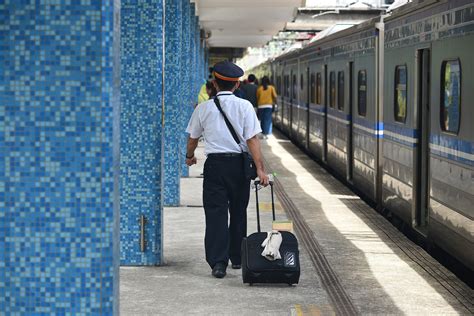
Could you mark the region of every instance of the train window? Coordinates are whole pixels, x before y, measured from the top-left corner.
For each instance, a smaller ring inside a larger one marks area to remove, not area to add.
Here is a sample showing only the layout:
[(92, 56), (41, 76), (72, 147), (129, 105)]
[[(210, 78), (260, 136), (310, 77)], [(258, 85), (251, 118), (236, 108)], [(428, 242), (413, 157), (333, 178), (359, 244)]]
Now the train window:
[(335, 76), (335, 72), (333, 71), (331, 72), (330, 73), (330, 93), (329, 97), (330, 97), (329, 103), (330, 107), (334, 108), (335, 107), (336, 95), (336, 85), (335, 80), (336, 82)]
[(322, 85), (321, 80), (321, 73), (318, 72), (316, 76), (316, 102), (317, 104), (321, 104), (322, 103), (321, 100), (322, 97), (321, 90)]
[(315, 103), (316, 101), (316, 88), (315, 79), (315, 75), (313, 72), (310, 77), (310, 83), (311, 87), (310, 92), (310, 99), (311, 103)]
[(297, 91), (297, 79), (296, 74), (293, 74), (292, 79), (292, 99), (296, 99)]
[(304, 77), (302, 73), (300, 76), (300, 89), (303, 90), (304, 86)]
[(339, 71), (338, 74), (338, 80), (337, 97), (337, 101), (338, 109), (340, 110), (344, 110), (344, 73), (343, 71)]
[(450, 60), (448, 61), (443, 61), (441, 72), (441, 96), (440, 119), (441, 127), (443, 131), (454, 133), (458, 134), (460, 123), (461, 89), (461, 68), (459, 60)]
[(367, 79), (366, 70), (360, 70), (358, 73), (358, 114), (361, 116), (366, 116), (367, 110)]
[(397, 66), (395, 69), (395, 84), (394, 103), (395, 105), (394, 110), (395, 120), (399, 122), (405, 122), (407, 113), (407, 68), (404, 64), (404, 66)]

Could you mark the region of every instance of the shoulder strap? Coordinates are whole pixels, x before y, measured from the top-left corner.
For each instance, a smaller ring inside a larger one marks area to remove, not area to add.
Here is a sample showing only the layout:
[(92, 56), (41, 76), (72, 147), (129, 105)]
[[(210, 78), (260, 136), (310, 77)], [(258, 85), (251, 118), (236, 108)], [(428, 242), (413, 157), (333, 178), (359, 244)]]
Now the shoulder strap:
[(225, 114), (221, 107), (218, 97), (217, 96), (214, 98), (214, 102), (219, 110), (223, 116), (226, 124), (234, 139), (236, 143), (240, 145), (240, 141), (233, 127), (228, 119)]

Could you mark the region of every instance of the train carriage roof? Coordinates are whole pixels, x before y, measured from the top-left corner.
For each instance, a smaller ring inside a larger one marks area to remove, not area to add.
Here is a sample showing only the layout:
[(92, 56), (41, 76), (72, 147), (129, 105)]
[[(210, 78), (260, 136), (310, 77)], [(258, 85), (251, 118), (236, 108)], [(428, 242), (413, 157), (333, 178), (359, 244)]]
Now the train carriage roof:
[(376, 23), (380, 22), (381, 17), (375, 17), (359, 24), (353, 25), (352, 27), (344, 29), (335, 33), (330, 34), (307, 45), (304, 49), (314, 48), (314, 47), (323, 45), (324, 44), (349, 36), (375, 28)]
[(332, 32), (328, 31), (319, 38), (300, 49), (295, 50), (293, 51), (287, 52), (275, 58), (274, 61), (278, 62), (281, 61), (296, 58), (306, 53), (313, 51), (316, 47), (327, 46), (327, 44), (340, 39), (346, 37), (360, 33), (371, 29), (375, 29), (375, 25), (381, 20), (380, 16), (352, 26), (351, 27), (342, 29), (334, 28), (338, 32)]
[(394, 9), (385, 16), (384, 17), (384, 22), (389, 22), (398, 18), (412, 14), (419, 10), (425, 9), (428, 7), (443, 3), (448, 3), (451, 1), (446, 0), (415, 0), (405, 4)]

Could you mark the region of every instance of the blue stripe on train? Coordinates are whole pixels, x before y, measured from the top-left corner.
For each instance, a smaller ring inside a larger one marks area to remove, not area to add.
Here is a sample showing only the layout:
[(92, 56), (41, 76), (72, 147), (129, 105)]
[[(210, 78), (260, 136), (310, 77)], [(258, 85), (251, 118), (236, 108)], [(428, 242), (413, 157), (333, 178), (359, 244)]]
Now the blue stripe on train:
[(377, 122), (379, 123), (363, 118), (355, 116), (353, 119), (354, 124), (356, 124), (370, 130), (370, 132), (364, 129), (359, 128), (358, 126), (354, 126), (354, 128), (358, 130), (358, 132), (362, 134), (369, 135), (372, 137), (383, 138), (384, 136), (384, 126), (383, 122)]
[(416, 139), (418, 138), (418, 130), (412, 129), (398, 124), (390, 123), (385, 122), (384, 127), (385, 130), (394, 133), (407, 137), (413, 138)]
[(351, 116), (350, 115), (340, 111), (333, 108), (328, 108), (328, 114), (338, 118), (346, 121), (350, 121), (351, 120)]
[[(355, 116), (352, 123), (362, 126), (366, 129), (362, 129), (354, 126), (358, 133), (373, 137), (382, 138), (414, 148), (418, 146), (419, 130), (409, 128), (397, 123), (376, 122), (363, 118)], [(432, 134), (430, 137), (430, 144), (441, 147), (439, 148), (434, 148), (431, 145), (430, 152), (432, 155), (455, 161), (472, 166), (474, 165), (473, 158), (473, 142), (471, 142), (459, 139), (454, 136), (439, 134)], [(331, 108), (329, 108), (329, 114), (342, 119), (350, 120), (351, 116)], [(324, 106), (311, 105), (311, 109), (320, 112), (324, 112)], [(370, 132), (366, 130), (367, 128)]]
[[(473, 156), (473, 152), (472, 150), (474, 146), (472, 142), (459, 139), (454, 136), (439, 134), (430, 134), (430, 151), (433, 155), (455, 161), (472, 166), (474, 166)], [(434, 148), (435, 146), (440, 148)]]

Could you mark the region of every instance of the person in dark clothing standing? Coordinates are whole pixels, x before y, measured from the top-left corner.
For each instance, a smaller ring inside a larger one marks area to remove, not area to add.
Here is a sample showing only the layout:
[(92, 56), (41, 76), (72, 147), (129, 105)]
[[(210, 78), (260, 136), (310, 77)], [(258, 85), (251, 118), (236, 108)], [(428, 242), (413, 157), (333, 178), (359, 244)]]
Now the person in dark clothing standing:
[(207, 93), (209, 98), (207, 99), (211, 99), (214, 98), (217, 93), (216, 89), (212, 81), (208, 80), (206, 83), (206, 93)]
[(257, 90), (258, 86), (256, 83), (256, 78), (254, 74), (250, 74), (248, 77), (248, 83), (242, 85), (241, 90), (244, 91), (245, 95), (245, 99), (249, 101), (253, 106), (255, 108), (257, 108)]
[(242, 83), (239, 82), (239, 84), (235, 90), (234, 91), (234, 95), (240, 98), (245, 99), (246, 99), (246, 97), (245, 93), (241, 88)]
[[(246, 211), (248, 205), (250, 192), (250, 180), (245, 177), (242, 152), (249, 152), (253, 157), (256, 167), (258, 177), (263, 185), (268, 185), (269, 180), (264, 170), (259, 140), (257, 136), (261, 131), (255, 112), (250, 103), (246, 100), (236, 97), (233, 93), (238, 86), (239, 77), (243, 75), (243, 70), (229, 61), (217, 63), (214, 67), (214, 84), (217, 90), (216, 97), (241, 142), (237, 144), (225, 122), (225, 121), (214, 100), (210, 100), (199, 104), (193, 113), (186, 130), (189, 134), (186, 157), (186, 165), (191, 166), (197, 162), (194, 152), (198, 144), (199, 137), (203, 134), (205, 142), (205, 153), (207, 157), (204, 167), (203, 200), (206, 221), (205, 244), (206, 259), (212, 270), (212, 275), (217, 278), (224, 278), (229, 259), (234, 269), (241, 269), (241, 242), (246, 233), (247, 218)], [(230, 213), (230, 223), (228, 226), (228, 217)]]

